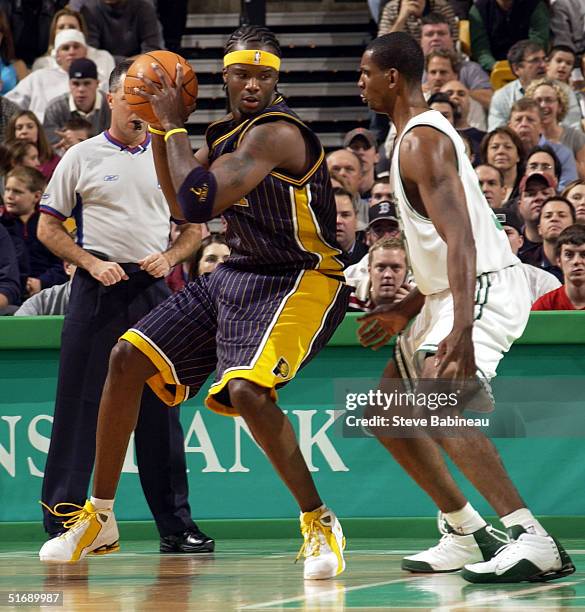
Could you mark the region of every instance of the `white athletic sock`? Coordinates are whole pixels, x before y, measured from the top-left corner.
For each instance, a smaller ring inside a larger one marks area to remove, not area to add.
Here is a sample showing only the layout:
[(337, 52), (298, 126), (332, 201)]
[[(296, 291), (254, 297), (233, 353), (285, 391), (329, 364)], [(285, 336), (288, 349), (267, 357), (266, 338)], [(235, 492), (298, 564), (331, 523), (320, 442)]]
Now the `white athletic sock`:
[(443, 513), (444, 518), (450, 526), (457, 534), (466, 535), (476, 532), (487, 524), (485, 520), (481, 516), (472, 506), (469, 501), (461, 510), (448, 513)]
[(544, 528), (534, 516), (528, 508), (522, 508), (500, 518), (503, 525), (507, 528), (517, 525), (524, 527), (527, 532), (543, 536), (549, 535)]
[(96, 510), (112, 510), (114, 502), (114, 499), (108, 500), (101, 499), (91, 496), (90, 501)]

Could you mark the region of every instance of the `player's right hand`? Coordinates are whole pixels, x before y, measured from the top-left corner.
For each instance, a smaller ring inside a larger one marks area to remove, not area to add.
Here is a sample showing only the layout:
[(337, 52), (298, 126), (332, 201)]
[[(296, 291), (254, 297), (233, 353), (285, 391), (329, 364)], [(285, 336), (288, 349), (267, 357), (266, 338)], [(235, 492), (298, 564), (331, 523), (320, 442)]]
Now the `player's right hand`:
[(409, 319), (401, 310), (399, 303), (378, 306), (371, 312), (357, 319), (360, 323), (358, 330), (358, 338), (363, 347), (369, 347), (376, 350), (383, 346), (395, 335), (401, 331), (407, 326)]
[(118, 263), (96, 260), (96, 264), (95, 262), (88, 271), (93, 277), (105, 286), (113, 285), (123, 280), (128, 280), (128, 276), (123, 269)]

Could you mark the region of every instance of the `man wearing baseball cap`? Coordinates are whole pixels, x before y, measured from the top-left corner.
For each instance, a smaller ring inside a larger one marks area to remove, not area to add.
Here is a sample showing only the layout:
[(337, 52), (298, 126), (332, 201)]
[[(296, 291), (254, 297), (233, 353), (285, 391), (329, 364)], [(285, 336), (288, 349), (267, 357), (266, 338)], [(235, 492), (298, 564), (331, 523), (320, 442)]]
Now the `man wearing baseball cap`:
[(359, 186), (360, 195), (364, 198), (369, 198), (371, 190), (375, 182), (375, 167), (380, 158), (377, 149), (376, 137), (372, 132), (364, 128), (357, 128), (350, 131), (344, 136), (343, 147), (355, 153), (360, 159), (362, 163), (362, 174)]
[[(559, 287), (561, 284), (557, 278), (549, 272), (543, 269), (527, 263), (522, 263), (521, 265), (527, 279), (533, 303), (541, 296)], [(516, 255), (524, 243), (522, 219), (514, 211), (509, 208), (494, 208), (493, 212), (505, 231), (509, 241), (512, 252)]]
[(16, 87), (5, 96), (24, 110), (32, 110), (37, 116), (39, 121), (43, 121), (45, 112), (49, 102), (58, 96), (68, 92), (69, 88), (69, 68), (73, 60), (86, 57), (87, 47), (83, 33), (74, 29), (67, 29), (59, 32), (55, 37), (54, 54), (59, 67), (45, 68), (34, 71), (18, 83)]
[(541, 245), (542, 239), (538, 231), (538, 223), (541, 209), (543, 204), (546, 199), (556, 194), (556, 181), (552, 175), (537, 172), (523, 177), (520, 183), (519, 188), (520, 197), (518, 203), (518, 212), (524, 224), (523, 234), (524, 242), (519, 251), (519, 257), (523, 260), (524, 256)]
[(50, 101), (45, 112), (43, 123), (47, 137), (51, 145), (58, 147), (62, 136), (60, 132), (69, 119), (82, 118), (91, 123), (93, 134), (98, 134), (108, 128), (110, 121), (110, 112), (105, 93), (98, 89), (99, 82), (96, 63), (87, 58), (79, 58), (72, 61), (69, 68), (69, 92), (63, 94)]

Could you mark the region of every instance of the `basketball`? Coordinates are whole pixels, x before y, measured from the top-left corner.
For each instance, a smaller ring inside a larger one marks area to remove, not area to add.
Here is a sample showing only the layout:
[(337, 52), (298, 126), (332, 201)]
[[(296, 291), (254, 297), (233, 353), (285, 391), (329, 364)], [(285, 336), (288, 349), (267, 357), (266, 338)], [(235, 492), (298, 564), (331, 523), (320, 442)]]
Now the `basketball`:
[(168, 76), (172, 84), (175, 84), (177, 62), (182, 65), (184, 74), (182, 88), (182, 98), (186, 107), (192, 105), (196, 99), (198, 91), (198, 82), (195, 73), (187, 61), (178, 54), (164, 50), (157, 50), (140, 55), (129, 68), (125, 77), (124, 86), (125, 99), (133, 112), (146, 122), (154, 125), (158, 124), (158, 119), (154, 113), (148, 101), (133, 92), (135, 87), (148, 92), (152, 92), (137, 75), (141, 73), (156, 84), (161, 85), (159, 77), (152, 67), (152, 63), (157, 63)]

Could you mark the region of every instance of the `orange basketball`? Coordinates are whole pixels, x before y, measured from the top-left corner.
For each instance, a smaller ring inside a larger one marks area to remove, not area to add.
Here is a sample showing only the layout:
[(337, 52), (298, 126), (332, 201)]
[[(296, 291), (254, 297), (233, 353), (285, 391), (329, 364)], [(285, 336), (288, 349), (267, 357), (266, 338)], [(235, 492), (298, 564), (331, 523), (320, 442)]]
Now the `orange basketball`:
[(150, 90), (137, 75), (141, 73), (156, 84), (161, 85), (158, 75), (152, 67), (152, 63), (157, 63), (169, 77), (170, 81), (174, 84), (176, 75), (176, 66), (179, 62), (183, 67), (183, 73), (182, 96), (185, 106), (189, 107), (196, 99), (198, 91), (198, 82), (194, 71), (186, 60), (178, 54), (164, 50), (157, 50), (140, 55), (129, 68), (125, 77), (124, 86), (125, 99), (132, 110), (143, 120), (154, 125), (158, 124), (158, 120), (151, 107), (149, 102), (133, 92), (135, 87), (149, 92)]

